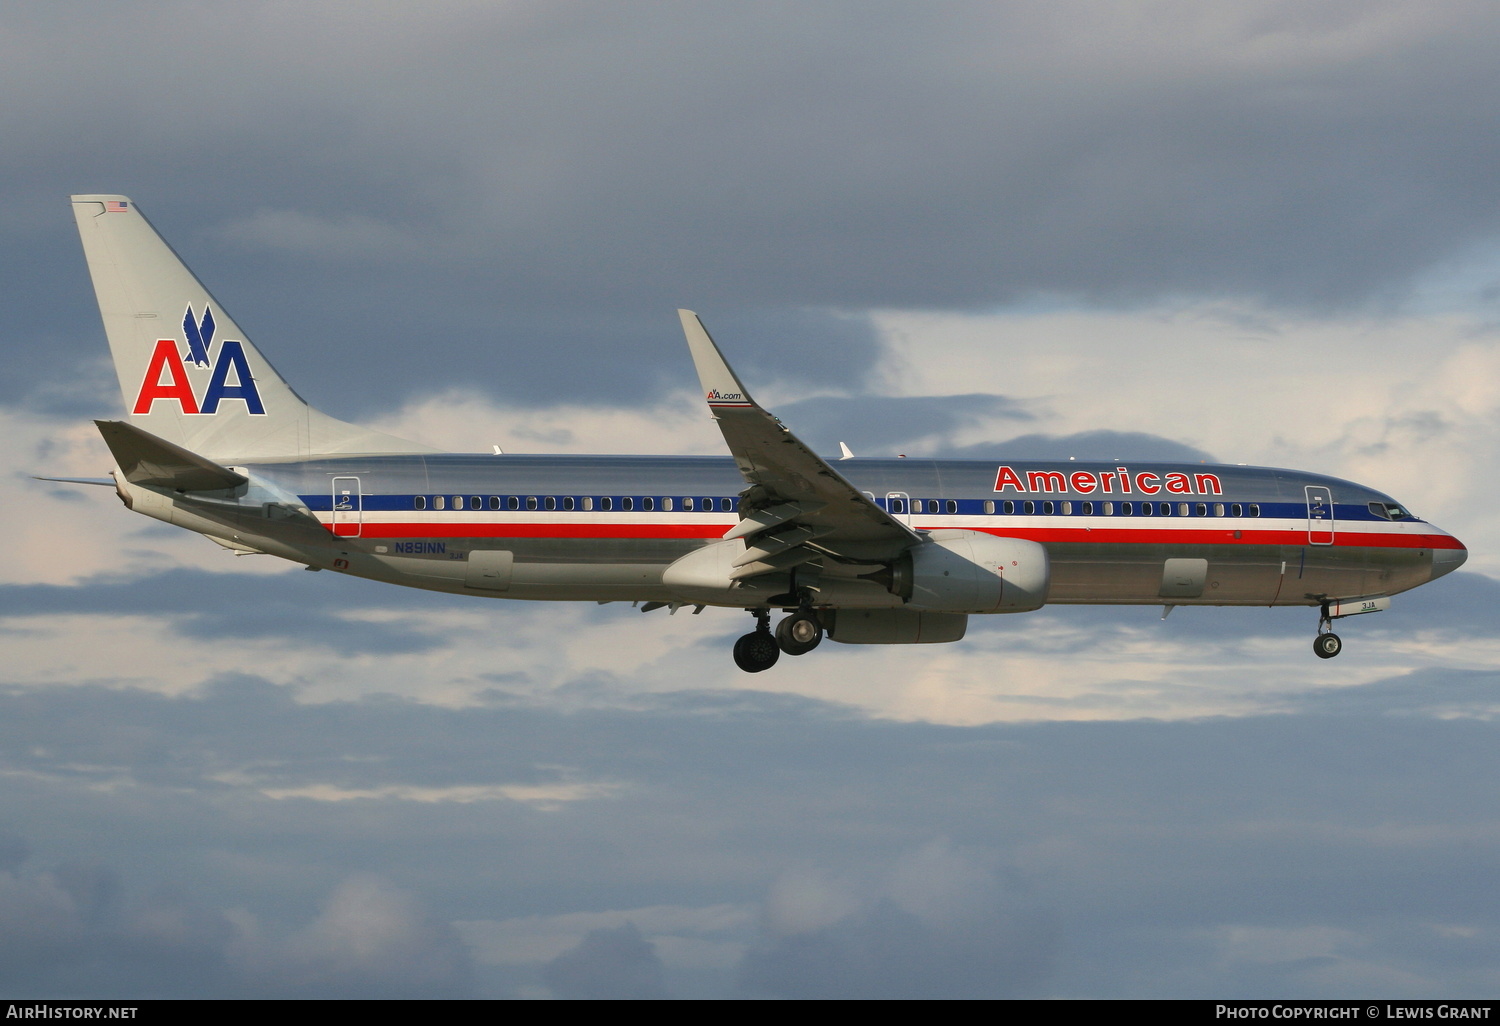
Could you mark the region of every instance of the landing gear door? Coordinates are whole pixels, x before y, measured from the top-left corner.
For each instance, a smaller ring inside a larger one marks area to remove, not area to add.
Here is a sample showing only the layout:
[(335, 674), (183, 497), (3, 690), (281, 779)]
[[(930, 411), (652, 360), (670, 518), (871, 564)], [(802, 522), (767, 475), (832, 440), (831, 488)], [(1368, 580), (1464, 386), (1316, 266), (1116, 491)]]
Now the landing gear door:
[(1334, 543), (1335, 526), (1334, 509), (1330, 490), (1324, 486), (1306, 486), (1305, 490), (1307, 506), (1308, 528), (1308, 541), (1310, 545), (1330, 545)]
[(332, 481), (332, 500), (331, 505), (333, 535), (340, 537), (359, 537), (362, 529), (362, 496), (359, 477), (334, 477)]

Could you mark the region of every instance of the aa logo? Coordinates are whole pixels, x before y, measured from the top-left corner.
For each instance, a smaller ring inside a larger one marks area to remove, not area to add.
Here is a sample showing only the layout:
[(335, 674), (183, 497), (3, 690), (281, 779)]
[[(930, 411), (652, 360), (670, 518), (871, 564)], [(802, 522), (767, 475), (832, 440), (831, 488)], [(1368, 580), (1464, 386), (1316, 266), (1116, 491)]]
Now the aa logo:
[[(206, 305), (201, 320), (196, 318), (190, 304), (183, 320), (183, 331), (187, 352), (181, 352), (182, 341), (161, 338), (156, 343), (131, 412), (136, 415), (150, 414), (158, 401), (176, 402), (183, 414), (215, 415), (225, 400), (241, 400), (250, 415), (264, 415), (265, 411), (246, 358), (242, 341), (226, 339), (219, 343), (217, 355), (211, 361), (210, 352), (215, 326), (211, 310)], [(195, 392), (187, 367), (190, 362), (196, 369), (212, 367), (207, 384), (200, 398)]]

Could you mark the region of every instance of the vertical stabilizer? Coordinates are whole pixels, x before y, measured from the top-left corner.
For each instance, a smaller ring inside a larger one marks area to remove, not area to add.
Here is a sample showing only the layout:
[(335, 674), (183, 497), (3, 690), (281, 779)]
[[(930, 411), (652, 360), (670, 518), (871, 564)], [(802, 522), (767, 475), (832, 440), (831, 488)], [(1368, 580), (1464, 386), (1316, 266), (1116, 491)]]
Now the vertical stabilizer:
[(428, 447), (337, 420), (309, 407), (280, 376), (126, 196), (78, 195), (71, 199), (130, 423), (161, 438), (211, 458), (277, 458), (327, 454), (431, 452)]

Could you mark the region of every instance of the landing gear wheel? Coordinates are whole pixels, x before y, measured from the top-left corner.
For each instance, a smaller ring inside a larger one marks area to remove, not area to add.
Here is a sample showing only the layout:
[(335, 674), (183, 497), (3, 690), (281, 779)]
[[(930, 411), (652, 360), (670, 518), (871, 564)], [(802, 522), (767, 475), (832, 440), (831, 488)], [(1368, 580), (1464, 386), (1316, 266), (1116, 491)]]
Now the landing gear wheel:
[(776, 629), (776, 641), (781, 651), (793, 656), (804, 654), (817, 647), (823, 637), (823, 629), (816, 616), (809, 612), (797, 612), (781, 620)]
[(1341, 652), (1342, 644), (1340, 637), (1336, 634), (1330, 632), (1320, 634), (1315, 637), (1313, 644), (1314, 650), (1317, 656), (1324, 659), (1329, 659), (1335, 657)]
[(769, 631), (758, 630), (738, 638), (733, 649), (733, 657), (737, 666), (745, 672), (754, 673), (768, 669), (779, 660), (780, 650), (775, 639)]

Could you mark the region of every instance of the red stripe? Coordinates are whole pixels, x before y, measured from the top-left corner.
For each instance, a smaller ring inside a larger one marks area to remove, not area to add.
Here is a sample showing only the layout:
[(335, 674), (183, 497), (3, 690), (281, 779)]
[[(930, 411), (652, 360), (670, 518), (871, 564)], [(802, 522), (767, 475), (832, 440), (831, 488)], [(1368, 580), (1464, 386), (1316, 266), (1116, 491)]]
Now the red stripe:
[(1109, 527), (1090, 530), (1049, 528), (1008, 530), (978, 529), (999, 536), (1021, 538), (1040, 542), (1075, 543), (1106, 542), (1116, 544), (1194, 544), (1304, 546), (1316, 548), (1408, 548), (1463, 549), (1462, 543), (1450, 535), (1345, 532), (1336, 535), (1334, 544), (1310, 546), (1306, 529), (1289, 531), (1240, 529), (1238, 538), (1235, 531), (1216, 528), (1193, 530), (1149, 530)]
[[(729, 528), (722, 524), (558, 524), (472, 523), (446, 521), (426, 523), (362, 523), (361, 536), (368, 538), (554, 538), (601, 539), (613, 538), (719, 539)], [(1045, 543), (1126, 544), (1308, 546), (1307, 530), (1239, 530), (1215, 528), (1169, 530), (1110, 527), (1092, 528), (958, 528)], [(1464, 549), (1461, 541), (1447, 534), (1364, 533), (1346, 532), (1336, 536), (1335, 548), (1407, 548)]]
[(721, 538), (728, 529), (725, 525), (702, 524), (564, 524), (434, 523), (400, 524), (366, 522), (362, 526), (362, 537), (423, 538), (578, 538), (582, 539), (611, 538)]

